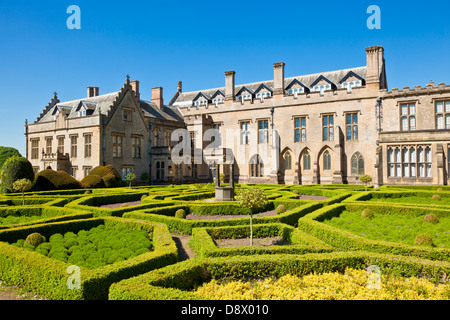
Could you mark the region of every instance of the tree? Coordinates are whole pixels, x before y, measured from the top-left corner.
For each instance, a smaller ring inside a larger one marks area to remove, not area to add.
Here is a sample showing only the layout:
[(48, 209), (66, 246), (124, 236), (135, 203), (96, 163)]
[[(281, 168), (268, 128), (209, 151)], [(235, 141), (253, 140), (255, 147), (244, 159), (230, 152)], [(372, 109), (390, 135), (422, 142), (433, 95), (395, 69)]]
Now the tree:
[(129, 184), (130, 188), (132, 186), (132, 182), (136, 181), (137, 179), (136, 175), (134, 173), (130, 172), (126, 175), (125, 179)]
[(7, 159), (13, 156), (16, 156), (21, 157), (21, 155), (17, 149), (10, 147), (6, 147), (0, 146), (0, 170), (4, 163)]
[(236, 197), (236, 201), (242, 206), (246, 208), (250, 209), (251, 212), (250, 217), (250, 246), (253, 246), (253, 233), (252, 218), (253, 212), (266, 207), (268, 203), (267, 197), (262, 189), (255, 188), (248, 189), (242, 189)]
[(370, 183), (372, 181), (372, 177), (368, 175), (364, 174), (359, 177), (359, 180), (364, 183), (365, 183), (365, 191), (367, 191), (367, 187), (368, 183)]
[(2, 180), (1, 189), (1, 193), (11, 193), (15, 192), (13, 188), (13, 183), (20, 179), (27, 179), (33, 182), (34, 178), (34, 172), (31, 164), (26, 158), (17, 156), (10, 157), (4, 162), (1, 173), (1, 182)]
[(20, 179), (14, 182), (13, 185), (13, 189), (18, 192), (22, 192), (23, 205), (25, 205), (24, 194), (25, 192), (29, 191), (32, 187), (32, 182), (28, 179), (24, 178), (26, 179)]

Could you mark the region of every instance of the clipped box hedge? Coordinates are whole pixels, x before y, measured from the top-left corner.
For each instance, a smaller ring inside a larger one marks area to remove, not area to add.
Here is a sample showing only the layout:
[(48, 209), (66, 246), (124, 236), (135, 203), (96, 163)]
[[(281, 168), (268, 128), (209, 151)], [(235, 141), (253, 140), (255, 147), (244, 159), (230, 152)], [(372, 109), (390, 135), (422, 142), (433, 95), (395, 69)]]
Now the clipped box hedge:
[(199, 257), (213, 257), (237, 255), (277, 254), (301, 254), (311, 252), (329, 252), (333, 250), (331, 246), (316, 238), (290, 226), (283, 224), (261, 224), (253, 226), (253, 238), (282, 237), (285, 244), (280, 246), (264, 247), (253, 246), (220, 248), (215, 244), (214, 240), (223, 239), (238, 239), (250, 237), (250, 228), (246, 226), (219, 227), (209, 228), (197, 228), (193, 229), (192, 234), (191, 246)]
[[(18, 285), (27, 290), (33, 291), (55, 300), (88, 300), (107, 299), (109, 286), (115, 282), (147, 272), (151, 270), (178, 262), (178, 253), (176, 245), (165, 225), (154, 223), (139, 222), (127, 219), (111, 217), (83, 219), (45, 224), (9, 229), (0, 231), (0, 278), (9, 284)], [(70, 264), (47, 257), (35, 252), (13, 246), (9, 244), (21, 239), (25, 239), (30, 233), (39, 232), (48, 239), (53, 234), (90, 229), (101, 224), (112, 226), (124, 226), (132, 230), (143, 229), (153, 234), (154, 251), (140, 255), (131, 259), (95, 269), (81, 268), (81, 289), (68, 289), (67, 280), (71, 276), (67, 271)]]
[(14, 207), (4, 207), (0, 208), (0, 217), (15, 216), (39, 216), (42, 218), (31, 221), (16, 224), (8, 225), (0, 225), (0, 230), (4, 229), (8, 229), (18, 227), (30, 226), (36, 224), (48, 223), (61, 221), (65, 221), (77, 219), (81, 219), (92, 218), (93, 214), (88, 211), (67, 208), (63, 207), (41, 206), (18, 206)]
[(263, 279), (269, 277), (278, 278), (288, 274), (300, 276), (312, 273), (344, 272), (346, 268), (365, 269), (369, 266), (374, 265), (380, 267), (382, 274), (393, 274), (406, 277), (421, 276), (436, 282), (447, 281), (450, 274), (450, 263), (431, 261), (422, 259), (365, 252), (352, 252), (312, 253), (301, 255), (282, 255), (242, 256), (193, 259), (146, 273), (139, 276), (121, 281), (113, 284), (110, 289), (109, 300), (186, 300), (205, 299), (196, 295), (192, 291), (199, 286), (214, 279), (241, 280)]
[[(418, 257), (431, 260), (450, 261), (450, 249), (422, 247), (420, 246), (411, 246), (398, 243), (383, 241), (372, 240), (358, 236), (350, 232), (321, 223), (323, 221), (340, 215), (344, 210), (353, 211), (357, 211), (369, 208), (376, 214), (389, 214), (389, 212), (405, 214), (418, 215), (431, 212), (431, 208), (424, 208), (416, 207), (395, 205), (397, 206), (367, 203), (346, 203), (344, 204), (337, 204), (322, 208), (303, 217), (298, 220), (298, 228), (324, 241), (339, 250), (361, 250), (399, 255)], [(436, 209), (432, 212), (448, 216), (450, 211)]]

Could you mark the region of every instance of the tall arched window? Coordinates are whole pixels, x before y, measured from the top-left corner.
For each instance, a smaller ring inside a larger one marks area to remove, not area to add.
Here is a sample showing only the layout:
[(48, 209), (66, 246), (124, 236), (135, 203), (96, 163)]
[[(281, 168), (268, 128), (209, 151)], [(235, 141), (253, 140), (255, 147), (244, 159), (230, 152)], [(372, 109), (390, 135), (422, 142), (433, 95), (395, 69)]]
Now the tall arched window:
[(323, 170), (331, 170), (331, 155), (329, 151), (328, 150), (324, 152), (323, 159)]
[(284, 158), (285, 166), (285, 170), (292, 170), (292, 156), (290, 152), (286, 152)]
[(365, 165), (363, 156), (358, 152), (357, 152), (352, 156), (351, 161), (351, 168), (352, 176), (359, 176), (365, 174)]
[(249, 162), (250, 168), (250, 173), (251, 177), (262, 177), (263, 175), (263, 164), (262, 160), (259, 155), (256, 155), (252, 157)]
[(308, 151), (306, 152), (305, 153), (303, 157), (303, 170), (311, 170), (311, 156), (309, 152)]

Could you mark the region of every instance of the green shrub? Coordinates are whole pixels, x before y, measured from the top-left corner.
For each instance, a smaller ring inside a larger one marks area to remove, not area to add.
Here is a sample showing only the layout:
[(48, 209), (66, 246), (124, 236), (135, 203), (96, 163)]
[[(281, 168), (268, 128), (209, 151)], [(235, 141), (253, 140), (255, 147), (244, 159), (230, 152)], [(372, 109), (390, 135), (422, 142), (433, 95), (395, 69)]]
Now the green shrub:
[(109, 164), (110, 165), (102, 166), (98, 166), (94, 168), (90, 171), (89, 175), (97, 175), (103, 180), (105, 187), (110, 188), (123, 186), (123, 182), (121, 177), (119, 173), (115, 168), (113, 165)]
[(263, 190), (258, 188), (251, 188), (247, 189), (244, 189), (240, 191), (236, 197), (237, 202), (242, 206), (247, 208), (253, 211), (253, 212), (266, 206), (268, 202), (267, 197)]
[(374, 214), (373, 214), (372, 210), (368, 209), (364, 209), (361, 215), (361, 218), (365, 218), (372, 219), (374, 218)]
[(142, 195), (141, 200), (142, 201), (149, 196), (147, 195)]
[(101, 177), (97, 175), (94, 174), (90, 174), (86, 176), (81, 180), (82, 187), (90, 189), (95, 188), (104, 188), (105, 186), (105, 184)]
[(295, 194), (298, 195), (299, 193), (299, 191), (295, 189), (296, 190), (291, 191)]
[(186, 218), (186, 211), (183, 209), (178, 209), (175, 213), (175, 217), (177, 218), (184, 219)]
[(415, 239), (414, 244), (420, 246), (434, 246), (434, 243), (432, 238), (427, 234), (419, 234)]
[(424, 221), (427, 222), (434, 224), (435, 224), (439, 223), (439, 219), (438, 218), (435, 214), (431, 213), (427, 214), (424, 218)]
[(40, 172), (36, 175), (33, 189), (36, 191), (65, 190), (63, 189), (81, 189), (82, 187), (81, 183), (67, 173), (63, 171), (56, 171), (51, 169), (47, 169)]
[(286, 211), (286, 207), (282, 204), (280, 204), (276, 209), (276, 213), (279, 214), (285, 213)]
[(433, 195), (432, 198), (433, 201), (440, 201), (441, 200), (441, 196), (439, 195)]
[(34, 180), (34, 172), (31, 164), (26, 158), (17, 156), (12, 156), (7, 159), (4, 163), (0, 174), (1, 186), (1, 193), (14, 193), (13, 185), (15, 181), (22, 179)]
[(27, 237), (24, 242), (24, 245), (28, 245), (27, 244), (32, 246), (35, 247), (39, 246), (41, 243), (45, 242), (45, 238), (39, 233), (36, 232), (29, 235)]

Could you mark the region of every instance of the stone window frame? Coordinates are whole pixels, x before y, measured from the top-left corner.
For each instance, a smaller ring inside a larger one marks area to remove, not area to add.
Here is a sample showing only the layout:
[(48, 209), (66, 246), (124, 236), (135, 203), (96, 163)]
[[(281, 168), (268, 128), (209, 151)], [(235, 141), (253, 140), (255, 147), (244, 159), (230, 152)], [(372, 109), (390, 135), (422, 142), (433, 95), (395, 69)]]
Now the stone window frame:
[(73, 134), (69, 135), (71, 146), (70, 151), (71, 149), (70, 157), (73, 158), (77, 158), (78, 144), (78, 134)]
[[(358, 141), (359, 139), (359, 115), (362, 114), (358, 111), (349, 111), (344, 113), (345, 119), (345, 127), (346, 141)], [(350, 123), (348, 122), (348, 118), (350, 115)], [(356, 115), (356, 124), (354, 120)], [(350, 130), (350, 135), (349, 132), (349, 128)]]
[[(241, 120), (239, 121), (240, 135), (240, 145), (249, 145), (251, 136), (249, 135), (251, 134), (250, 129), (250, 124), (253, 122), (250, 120)], [(244, 128), (243, 126), (244, 124)], [(245, 140), (244, 138), (245, 136)]]
[[(404, 145), (397, 145), (387, 146), (387, 172), (388, 178), (404, 178), (423, 179), (432, 178), (432, 146), (429, 144), (408, 144)], [(393, 176), (391, 173), (393, 169)], [(392, 156), (390, 155), (392, 150)]]
[[(321, 114), (322, 122), (322, 141), (325, 142), (333, 142), (335, 138), (334, 134), (335, 118), (337, 117), (336, 113), (323, 113), (325, 114)], [(327, 133), (328, 137), (329, 138), (325, 139), (325, 132), (326, 128), (328, 130)], [(330, 119), (331, 116), (333, 120), (333, 122), (331, 125), (329, 120)], [(326, 126), (325, 123), (325, 119), (328, 119)]]
[(90, 158), (92, 155), (92, 143), (93, 133), (85, 133), (83, 134), (84, 142), (84, 157), (86, 158)]
[[(39, 146), (40, 138), (32, 138), (30, 139), (31, 151), (31, 159), (39, 159)], [(32, 144), (37, 143), (37, 146)]]
[(112, 157), (115, 158), (122, 158), (123, 156), (123, 147), (125, 135), (124, 133), (113, 133), (111, 134), (112, 138)]
[[(449, 130), (450, 128), (450, 98), (442, 98), (438, 99), (434, 99), (433, 103), (435, 115), (435, 126), (436, 130)], [(442, 128), (439, 128), (438, 125), (439, 122), (438, 119), (439, 116), (442, 116)], [(442, 111), (438, 113), (437, 105), (438, 103), (442, 103)], [(447, 118), (448, 120), (449, 118), (448, 123), (447, 122)], [(448, 105), (448, 110), (447, 108)]]
[(359, 176), (365, 174), (365, 160), (363, 156), (360, 152), (356, 151), (352, 156), (351, 161), (351, 175), (354, 176)]
[[(399, 120), (399, 131), (403, 132), (414, 131), (417, 129), (417, 110), (418, 100), (410, 100), (408, 101), (400, 101), (396, 104), (398, 104)], [(407, 110), (406, 114), (403, 114), (403, 106), (407, 106)], [(404, 128), (403, 119), (406, 119), (406, 123), (407, 128)], [(411, 105), (415, 106), (414, 107), (414, 113), (411, 113)], [(413, 125), (412, 124), (412, 120), (414, 120)]]
[(65, 136), (66, 135), (58, 135), (57, 138), (58, 145), (57, 146), (57, 152), (61, 154), (64, 154), (65, 137)]
[(48, 136), (46, 137), (45, 138), (45, 147), (46, 145), (45, 152), (47, 154), (52, 154), (53, 149), (52, 148), (53, 140), (53, 136)]
[[(294, 123), (294, 143), (306, 143), (307, 141), (307, 120), (310, 118), (306, 115), (298, 115), (300, 116), (295, 116), (293, 117)], [(303, 127), (302, 121), (304, 118), (304, 125)], [(297, 121), (299, 121), (298, 126), (297, 125)]]
[(126, 122), (133, 122), (133, 115), (134, 109), (130, 107), (123, 107), (122, 110), (122, 120)]
[(140, 159), (142, 156), (142, 147), (143, 135), (133, 134), (131, 135), (132, 145), (132, 157), (135, 158)]
[(323, 171), (331, 171), (332, 169), (332, 156), (330, 150), (325, 150), (322, 156), (323, 164)]
[[(260, 118), (262, 119), (257, 119), (256, 121), (258, 133), (258, 144), (268, 144), (269, 142), (269, 125), (270, 119), (268, 118)], [(264, 123), (263, 124), (262, 128), (260, 127), (260, 123)]]

